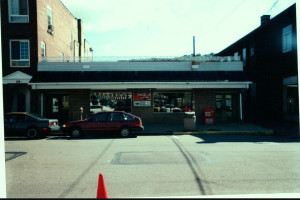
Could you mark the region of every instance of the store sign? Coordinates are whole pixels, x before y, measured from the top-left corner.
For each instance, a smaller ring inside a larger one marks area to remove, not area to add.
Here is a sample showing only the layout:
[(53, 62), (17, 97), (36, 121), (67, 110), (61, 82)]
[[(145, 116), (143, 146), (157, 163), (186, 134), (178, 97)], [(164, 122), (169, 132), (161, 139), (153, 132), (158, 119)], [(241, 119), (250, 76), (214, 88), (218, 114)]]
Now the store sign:
[(133, 98), (134, 106), (151, 106), (151, 93), (149, 92), (136, 92), (133, 94)]

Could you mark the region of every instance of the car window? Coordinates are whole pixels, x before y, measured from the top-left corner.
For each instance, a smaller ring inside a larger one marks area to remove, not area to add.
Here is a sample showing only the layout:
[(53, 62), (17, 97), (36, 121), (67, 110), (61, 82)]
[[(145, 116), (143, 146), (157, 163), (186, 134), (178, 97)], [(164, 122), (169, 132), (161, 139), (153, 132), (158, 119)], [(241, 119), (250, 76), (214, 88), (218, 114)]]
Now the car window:
[(40, 115), (34, 113), (30, 113), (30, 117), (31, 116), (36, 119), (38, 120), (41, 119), (47, 119), (47, 118)]
[(124, 116), (124, 120), (130, 121), (136, 119), (132, 116), (127, 114), (123, 114)]
[(17, 115), (16, 120), (16, 122), (24, 122), (29, 121), (29, 119), (30, 117), (26, 115), (22, 115), (24, 114), (20, 115)]
[(122, 113), (110, 113), (109, 121), (123, 121), (124, 119), (124, 117)]
[(10, 115), (5, 115), (5, 119), (4, 119), (6, 123), (10, 123), (15, 122), (16, 116), (14, 115), (8, 114)]
[(107, 113), (99, 113), (95, 115), (91, 118), (92, 123), (93, 122), (97, 122), (106, 121), (107, 115)]

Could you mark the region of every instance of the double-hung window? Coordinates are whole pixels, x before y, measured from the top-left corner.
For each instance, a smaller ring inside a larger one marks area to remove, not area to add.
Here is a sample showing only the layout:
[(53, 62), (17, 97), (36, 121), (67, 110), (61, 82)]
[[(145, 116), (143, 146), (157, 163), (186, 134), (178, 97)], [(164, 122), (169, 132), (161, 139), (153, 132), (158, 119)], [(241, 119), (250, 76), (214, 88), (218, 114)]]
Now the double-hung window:
[(29, 40), (10, 40), (10, 66), (13, 67), (29, 67), (30, 65), (30, 59), (29, 52), (30, 54), (29, 47)]
[(47, 12), (48, 26), (51, 25), (52, 25), (52, 10), (50, 6), (47, 6)]
[(46, 46), (44, 42), (42, 40), (41, 45), (41, 57), (44, 58), (46, 57)]
[(9, 22), (12, 23), (28, 23), (29, 21), (29, 13), (28, 4), (28, 0), (8, 0), (9, 18)]
[(292, 51), (292, 25), (291, 25), (284, 27), (282, 30), (282, 53), (286, 53), (287, 52)]

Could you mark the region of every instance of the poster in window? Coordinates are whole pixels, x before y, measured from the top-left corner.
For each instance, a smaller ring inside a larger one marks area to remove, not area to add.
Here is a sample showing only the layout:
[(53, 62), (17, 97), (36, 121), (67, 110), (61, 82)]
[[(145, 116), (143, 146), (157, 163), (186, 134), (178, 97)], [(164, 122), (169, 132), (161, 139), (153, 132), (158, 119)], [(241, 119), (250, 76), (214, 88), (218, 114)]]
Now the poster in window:
[(151, 93), (149, 92), (135, 92), (133, 95), (134, 106), (151, 106)]

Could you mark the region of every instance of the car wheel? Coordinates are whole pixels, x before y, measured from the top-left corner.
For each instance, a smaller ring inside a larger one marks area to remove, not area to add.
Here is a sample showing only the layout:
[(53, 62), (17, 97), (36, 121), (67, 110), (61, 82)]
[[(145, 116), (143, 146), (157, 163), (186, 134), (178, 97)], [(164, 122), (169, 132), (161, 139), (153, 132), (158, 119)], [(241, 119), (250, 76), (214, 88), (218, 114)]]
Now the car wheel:
[(38, 137), (38, 133), (36, 129), (34, 128), (29, 128), (27, 131), (27, 137), (30, 139), (34, 139)]
[(120, 131), (120, 136), (123, 137), (128, 137), (130, 135), (130, 131), (129, 128), (122, 128)]
[(71, 135), (72, 138), (77, 138), (81, 136), (81, 132), (80, 129), (76, 128), (74, 128), (73, 130), (72, 128)]

